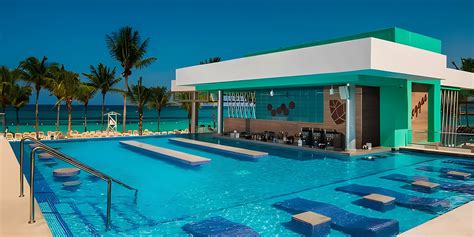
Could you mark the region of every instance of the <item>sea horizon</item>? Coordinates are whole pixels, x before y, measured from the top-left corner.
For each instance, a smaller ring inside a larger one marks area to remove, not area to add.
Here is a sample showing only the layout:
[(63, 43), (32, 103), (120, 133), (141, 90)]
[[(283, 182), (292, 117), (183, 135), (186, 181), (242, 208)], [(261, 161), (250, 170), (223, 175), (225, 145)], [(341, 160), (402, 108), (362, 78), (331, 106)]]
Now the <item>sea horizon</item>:
[[(31, 132), (35, 131), (35, 105), (29, 104), (20, 109), (19, 114), (19, 125), (17, 130), (16, 121), (16, 112), (14, 108), (8, 107), (5, 110), (5, 124), (11, 132)], [(160, 131), (172, 131), (176, 129), (181, 130), (188, 128), (188, 124), (187, 111), (179, 106), (169, 106), (162, 109), (160, 120)], [(39, 130), (44, 132), (56, 130), (57, 112), (56, 106), (52, 104), (39, 104)], [(101, 119), (101, 105), (88, 105), (87, 118), (87, 131), (102, 130)], [(216, 107), (206, 105), (201, 107), (199, 111), (199, 125), (214, 127)], [(72, 106), (72, 130), (84, 131), (84, 106), (76, 104)], [(145, 107), (143, 121), (143, 129), (147, 129), (151, 131), (157, 131), (157, 127), (158, 115), (156, 109)], [(127, 130), (138, 130), (138, 118), (137, 107), (133, 105), (127, 105)], [(65, 105), (61, 105), (60, 110), (60, 129), (63, 133), (67, 133), (67, 125), (68, 113)], [(123, 105), (104, 105), (104, 113), (113, 111), (122, 114), (123, 109)], [(122, 117), (118, 115), (118, 131), (122, 131)], [(107, 116), (104, 116), (104, 127), (107, 127)]]

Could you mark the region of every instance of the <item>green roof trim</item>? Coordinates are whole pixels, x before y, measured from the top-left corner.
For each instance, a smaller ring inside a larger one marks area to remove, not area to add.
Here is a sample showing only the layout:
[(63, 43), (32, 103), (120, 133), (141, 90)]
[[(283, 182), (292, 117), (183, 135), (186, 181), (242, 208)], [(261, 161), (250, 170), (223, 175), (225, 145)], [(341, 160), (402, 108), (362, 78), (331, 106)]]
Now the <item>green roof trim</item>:
[(440, 40), (427, 36), (412, 32), (399, 28), (391, 28), (385, 29), (369, 32), (326, 40), (313, 42), (287, 47), (272, 50), (264, 51), (246, 55), (245, 57), (255, 56), (260, 55), (273, 53), (297, 49), (328, 44), (371, 37), (389, 41), (410, 46), (437, 53), (441, 53), (441, 47), (442, 45)]

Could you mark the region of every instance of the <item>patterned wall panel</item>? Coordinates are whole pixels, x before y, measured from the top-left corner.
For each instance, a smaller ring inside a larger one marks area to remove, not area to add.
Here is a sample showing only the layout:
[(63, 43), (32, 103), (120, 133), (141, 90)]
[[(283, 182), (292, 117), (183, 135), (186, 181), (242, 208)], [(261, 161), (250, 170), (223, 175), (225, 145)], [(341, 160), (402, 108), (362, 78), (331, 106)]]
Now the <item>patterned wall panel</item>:
[(256, 90), (256, 118), (264, 120), (278, 120), (291, 121), (314, 122), (322, 123), (324, 116), (324, 108), (323, 104), (324, 102), (323, 87), (312, 87), (308, 88), (278, 89), (273, 89), (273, 96), (271, 95), (270, 90)]

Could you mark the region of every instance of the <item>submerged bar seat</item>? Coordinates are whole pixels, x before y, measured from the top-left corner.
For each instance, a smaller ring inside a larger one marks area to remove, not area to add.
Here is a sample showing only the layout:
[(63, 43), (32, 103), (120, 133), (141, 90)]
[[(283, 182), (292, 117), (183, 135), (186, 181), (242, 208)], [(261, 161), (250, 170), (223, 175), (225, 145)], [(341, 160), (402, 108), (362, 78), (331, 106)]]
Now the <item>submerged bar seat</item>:
[(53, 171), (53, 175), (56, 177), (71, 177), (79, 174), (80, 172), (81, 171), (77, 168), (60, 168)]
[(257, 237), (261, 235), (251, 228), (245, 225), (238, 223), (236, 223), (219, 216), (216, 216), (202, 221), (189, 223), (184, 225), (182, 229), (189, 234), (194, 237), (219, 237), (230, 236), (253, 237)]
[(335, 190), (353, 194), (363, 196), (376, 193), (396, 198), (395, 199), (395, 203), (400, 206), (433, 212), (439, 211), (449, 207), (449, 201), (444, 199), (429, 198), (425, 198), (406, 194), (391, 190), (383, 188), (370, 186), (359, 185), (355, 184), (349, 184), (351, 185), (342, 186), (335, 189)]
[(473, 194), (474, 196), (474, 185), (472, 184), (455, 183), (451, 182), (443, 182), (445, 181), (430, 178), (421, 176), (409, 176), (401, 174), (391, 174), (385, 176), (379, 177), (381, 178), (396, 181), (407, 183), (411, 183), (419, 180), (423, 180), (438, 183), (440, 188), (444, 190), (458, 192), (462, 193)]
[(354, 237), (382, 237), (395, 236), (399, 231), (399, 224), (398, 220), (388, 219), (372, 218), (352, 213), (327, 203), (313, 201), (301, 198), (294, 198), (273, 204), (275, 207), (286, 211), (292, 214), (295, 214), (309, 211), (323, 215), (331, 218), (331, 227), (337, 230), (341, 231)]

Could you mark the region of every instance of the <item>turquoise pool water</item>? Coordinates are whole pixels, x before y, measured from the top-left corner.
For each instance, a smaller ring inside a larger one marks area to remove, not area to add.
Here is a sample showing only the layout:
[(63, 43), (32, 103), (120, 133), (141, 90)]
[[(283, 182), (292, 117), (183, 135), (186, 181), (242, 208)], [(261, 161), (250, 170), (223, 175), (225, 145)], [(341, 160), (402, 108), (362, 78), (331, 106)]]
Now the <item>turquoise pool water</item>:
[[(227, 140), (221, 140), (208, 136), (200, 136), (200, 140), (270, 152), (268, 156), (256, 162), (245, 160), (223, 154), (190, 148), (168, 142), (168, 137), (159, 137), (111, 139), (96, 139), (77, 141), (50, 142), (52, 147), (59, 147), (60, 151), (140, 190), (135, 204), (133, 192), (118, 185), (113, 185), (112, 212), (112, 229), (105, 233), (106, 182), (98, 180), (83, 172), (78, 176), (82, 183), (78, 190), (64, 189), (62, 185), (63, 181), (56, 179), (51, 175), (54, 169), (70, 166), (60, 161), (55, 165), (42, 161), (37, 162), (37, 184), (36, 194), (39, 198), (40, 205), (49, 225), (55, 235), (72, 235), (76, 236), (97, 235), (185, 235), (181, 228), (184, 224), (216, 216), (220, 216), (249, 226), (265, 236), (299, 236), (281, 224), (290, 221), (292, 215), (271, 206), (276, 202), (295, 197), (299, 197), (332, 204), (351, 212), (372, 217), (396, 219), (400, 222), (400, 228), (402, 232), (433, 218), (443, 213), (430, 213), (398, 206), (394, 209), (383, 213), (352, 204), (361, 197), (333, 190), (351, 183), (381, 187), (423, 197), (445, 198), (451, 202), (451, 209), (474, 199), (474, 196), (441, 190), (431, 194), (418, 192), (404, 188), (402, 183), (379, 178), (392, 173), (427, 176), (451, 182), (462, 182), (438, 177), (439, 173), (416, 170), (417, 167), (426, 165), (463, 168), (459, 165), (442, 163), (442, 161), (452, 157), (390, 152), (389, 157), (372, 161), (366, 161), (359, 158), (333, 158), (306, 152), (277, 148)], [(198, 168), (189, 168), (126, 148), (119, 144), (119, 140), (134, 140), (205, 157), (212, 159), (211, 163)], [(43, 202), (42, 196), (54, 200), (54, 204)], [(330, 236), (346, 236), (333, 229)], [(19, 143), (11, 143), (18, 155)], [(25, 154), (29, 155), (30, 149), (26, 148)], [(471, 180), (464, 183), (474, 184)]]

